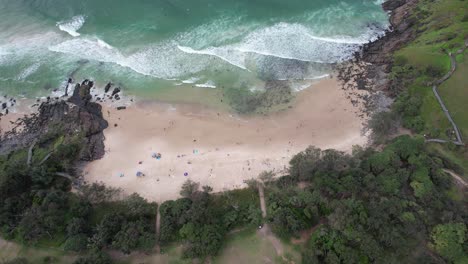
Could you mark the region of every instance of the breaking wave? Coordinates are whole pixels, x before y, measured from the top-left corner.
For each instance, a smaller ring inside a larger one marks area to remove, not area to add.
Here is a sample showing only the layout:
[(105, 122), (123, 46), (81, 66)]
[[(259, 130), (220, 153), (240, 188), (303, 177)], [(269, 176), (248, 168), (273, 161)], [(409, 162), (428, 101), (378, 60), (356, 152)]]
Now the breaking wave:
[(77, 37), (49, 47), (50, 51), (72, 55), (78, 58), (117, 64), (144, 75), (173, 80), (185, 80), (202, 71), (225, 69), (233, 66), (247, 72), (265, 73), (276, 78), (303, 78), (314, 77), (315, 75), (309, 76), (304, 69), (300, 74), (295, 73), (291, 61), (297, 61), (298, 67), (309, 67), (304, 64), (330, 64), (344, 61), (351, 58), (354, 52), (358, 51), (361, 45), (383, 34), (383, 28), (369, 27), (360, 35), (356, 37), (346, 36), (318, 36), (309, 28), (300, 24), (282, 22), (271, 26), (263, 27), (236, 37), (234, 41), (226, 41), (218, 46), (210, 46), (208, 42), (204, 47), (198, 43), (199, 48), (190, 47), (191, 40), (201, 38), (196, 29), (185, 34), (183, 38), (179, 36), (160, 43), (147, 45), (127, 53), (115, 47), (96, 37), (91, 38)]
[(71, 18), (70, 20), (66, 21), (57, 22), (57, 27), (58, 25), (59, 29), (69, 34), (74, 37), (76, 37), (80, 36), (80, 33), (76, 32), (84, 25), (85, 21), (85, 17), (83, 15), (79, 15)]

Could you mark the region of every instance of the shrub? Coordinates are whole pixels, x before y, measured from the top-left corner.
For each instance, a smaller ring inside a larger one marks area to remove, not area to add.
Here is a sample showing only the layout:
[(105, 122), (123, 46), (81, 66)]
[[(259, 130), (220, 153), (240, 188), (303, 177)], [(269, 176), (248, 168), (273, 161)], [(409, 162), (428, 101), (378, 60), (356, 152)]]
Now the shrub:
[(68, 238), (64, 244), (64, 250), (69, 251), (80, 252), (86, 249), (87, 247), (87, 236), (83, 234), (77, 234), (79, 235), (75, 235)]

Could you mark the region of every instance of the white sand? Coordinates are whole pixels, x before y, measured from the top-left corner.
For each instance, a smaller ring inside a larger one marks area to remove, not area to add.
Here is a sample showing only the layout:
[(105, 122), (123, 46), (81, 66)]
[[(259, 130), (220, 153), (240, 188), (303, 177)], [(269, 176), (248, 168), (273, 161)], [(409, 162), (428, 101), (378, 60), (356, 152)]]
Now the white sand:
[[(84, 177), (87, 182), (103, 182), (109, 186), (122, 188), (126, 194), (136, 192), (149, 200), (158, 202), (178, 198), (181, 185), (188, 179), (213, 187), (214, 191), (220, 191), (244, 187), (244, 180), (256, 177), (263, 171), (270, 170), (281, 173), (287, 169), (290, 158), (311, 144), (321, 148), (333, 148), (345, 151), (350, 151), (353, 145), (364, 145), (368, 139), (361, 134), (362, 120), (356, 114), (357, 110), (345, 97), (345, 92), (341, 90), (336, 80), (326, 79), (299, 93), (293, 108), (280, 113), (259, 117), (237, 117), (225, 112), (217, 112), (204, 107), (184, 104), (172, 105), (150, 102), (139, 102), (125, 110), (119, 111), (107, 107), (103, 108), (104, 117), (109, 121), (109, 128), (105, 130), (106, 153), (103, 159), (89, 163), (84, 169)], [(152, 153), (162, 153), (162, 159), (158, 160), (152, 158)], [(145, 177), (136, 177), (137, 170), (143, 172)], [(188, 176), (183, 176), (186, 171)]]

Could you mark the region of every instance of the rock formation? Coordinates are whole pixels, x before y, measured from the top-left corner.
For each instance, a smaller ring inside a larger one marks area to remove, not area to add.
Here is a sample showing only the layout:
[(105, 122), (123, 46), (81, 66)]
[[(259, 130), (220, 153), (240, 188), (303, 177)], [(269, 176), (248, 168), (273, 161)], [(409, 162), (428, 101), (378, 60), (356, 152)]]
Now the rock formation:
[(104, 154), (104, 139), (103, 130), (108, 127), (108, 122), (103, 118), (101, 105), (91, 102), (90, 87), (88, 82), (82, 85), (78, 84), (74, 87), (73, 95), (66, 101), (46, 102), (41, 104), (39, 108), (39, 112), (30, 116), (17, 120), (17, 129), (8, 132), (0, 140), (0, 154), (6, 154), (16, 149), (27, 147), (36, 139), (56, 130), (63, 134), (64, 137), (72, 137), (79, 134), (83, 135), (83, 148), (80, 156), (80, 160), (85, 161), (89, 161), (101, 158)]

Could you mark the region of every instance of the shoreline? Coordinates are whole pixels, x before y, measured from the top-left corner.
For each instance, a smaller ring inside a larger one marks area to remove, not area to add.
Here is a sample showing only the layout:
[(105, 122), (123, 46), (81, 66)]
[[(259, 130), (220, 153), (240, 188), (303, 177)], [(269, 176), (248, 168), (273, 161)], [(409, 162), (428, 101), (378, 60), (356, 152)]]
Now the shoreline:
[[(245, 180), (257, 177), (262, 171), (274, 171), (282, 176), (286, 171), (291, 157), (311, 145), (322, 148), (333, 148), (344, 151), (350, 151), (353, 145), (364, 145), (368, 138), (361, 133), (363, 120), (359, 116), (360, 110), (353, 106), (337, 80), (328, 78), (321, 80), (309, 88), (297, 93), (292, 108), (268, 115), (240, 116), (203, 106), (191, 104), (173, 104), (144, 100), (137, 100), (125, 110), (118, 110), (103, 103), (103, 116), (109, 123), (109, 127), (104, 132), (106, 153), (103, 158), (86, 164), (82, 169), (84, 180), (89, 183), (102, 182), (107, 186), (121, 188), (125, 194), (138, 193), (148, 200), (160, 202), (178, 198), (181, 185), (188, 179), (213, 187), (215, 192), (246, 187)], [(159, 153), (163, 156), (158, 160), (151, 156)], [(135, 176), (139, 172), (145, 175), (141, 177)]]

